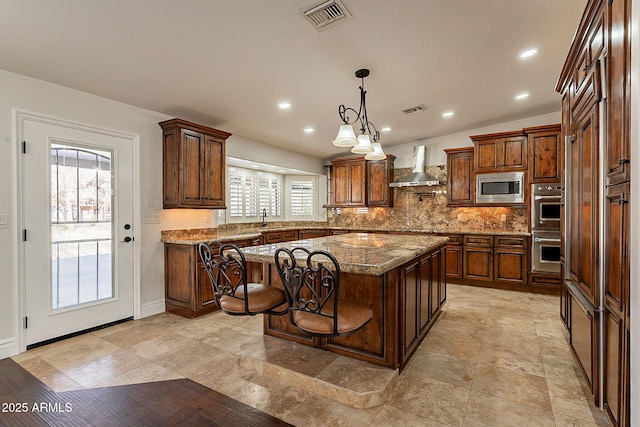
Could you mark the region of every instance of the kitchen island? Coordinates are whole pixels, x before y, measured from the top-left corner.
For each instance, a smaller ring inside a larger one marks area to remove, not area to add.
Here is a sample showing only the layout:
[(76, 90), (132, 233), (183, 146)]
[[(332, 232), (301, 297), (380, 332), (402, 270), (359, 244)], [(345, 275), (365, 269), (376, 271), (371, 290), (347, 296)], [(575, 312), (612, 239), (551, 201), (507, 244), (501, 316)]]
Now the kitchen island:
[(304, 247), (311, 251), (325, 250), (333, 254), (341, 265), (341, 284), (339, 297), (368, 305), (373, 311), (373, 318), (364, 328), (348, 336), (329, 338), (310, 337), (303, 334), (289, 322), (289, 316), (264, 316), (264, 333), (273, 336), (312, 346), (361, 360), (395, 369), (402, 369), (441, 313), (441, 308), (446, 299), (445, 260), (447, 237), (437, 236), (352, 233), (243, 248), (250, 276), (249, 280), (283, 288), (274, 263), (274, 253), (279, 248)]

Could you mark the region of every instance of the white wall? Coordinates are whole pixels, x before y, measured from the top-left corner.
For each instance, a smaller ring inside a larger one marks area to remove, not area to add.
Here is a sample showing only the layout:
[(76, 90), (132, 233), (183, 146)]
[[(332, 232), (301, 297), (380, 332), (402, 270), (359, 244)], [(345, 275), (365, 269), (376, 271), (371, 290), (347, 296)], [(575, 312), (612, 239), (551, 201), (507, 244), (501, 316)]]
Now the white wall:
[[(17, 353), (18, 315), (18, 270), (16, 250), (19, 246), (17, 224), (16, 164), (18, 153), (18, 146), (15, 135), (15, 110), (29, 112), (50, 117), (139, 136), (139, 149), (140, 187), (139, 202), (142, 217), (134, 224), (136, 241), (140, 248), (141, 308), (143, 316), (164, 310), (163, 247), (160, 241), (161, 229), (190, 228), (200, 228), (212, 225), (215, 216), (208, 210), (171, 209), (162, 211), (162, 159), (161, 130), (157, 123), (172, 118), (163, 114), (135, 107), (79, 91), (12, 73), (0, 70), (0, 148), (3, 154), (0, 159), (0, 214), (8, 214), (8, 227), (0, 230), (0, 358)], [(260, 161), (282, 159), (312, 172), (324, 173), (321, 160), (299, 154), (289, 153), (254, 141), (232, 136), (228, 145), (228, 154), (241, 158), (245, 152), (259, 157)], [(146, 214), (159, 214), (160, 223), (154, 224), (143, 223)]]
[[(394, 164), (394, 168), (405, 168), (412, 167), (412, 161), (413, 147), (423, 145), (427, 147), (427, 153), (426, 160), (427, 166), (446, 164), (446, 155), (442, 149), (453, 148), (470, 146), (474, 145), (468, 136), (520, 130), (527, 127), (556, 124), (561, 123), (561, 111), (553, 113), (522, 119), (474, 129), (438, 137), (419, 140), (409, 143), (389, 147), (384, 149), (387, 154), (392, 154), (396, 156)], [(560, 107), (560, 99), (557, 106)]]

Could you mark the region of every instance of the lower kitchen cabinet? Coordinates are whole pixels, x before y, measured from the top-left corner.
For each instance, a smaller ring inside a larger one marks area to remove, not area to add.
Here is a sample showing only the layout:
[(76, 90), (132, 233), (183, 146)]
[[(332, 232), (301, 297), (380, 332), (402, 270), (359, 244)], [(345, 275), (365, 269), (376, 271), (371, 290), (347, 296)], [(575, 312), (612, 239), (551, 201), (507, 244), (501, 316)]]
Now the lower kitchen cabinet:
[(465, 235), (463, 239), (464, 244), (463, 251), (463, 278), (466, 279), (491, 282), (494, 278), (493, 269), (493, 263), (492, 236), (487, 236)]
[[(164, 243), (164, 255), (165, 307), (166, 311), (189, 318), (194, 318), (218, 310), (215, 304), (213, 293), (208, 275), (199, 257), (198, 250), (198, 245), (168, 243)], [(262, 244), (262, 238), (225, 242), (241, 247)], [(254, 277), (254, 281), (258, 281), (259, 277)]]
[(288, 230), (284, 231), (270, 231), (262, 233), (265, 244), (271, 244), (284, 242), (288, 241), (297, 240), (299, 235), (298, 230)]
[(463, 275), (462, 270), (463, 253), (462, 255), (462, 235), (448, 235), (449, 240), (446, 247), (446, 278), (460, 279)]
[(304, 239), (308, 239), (327, 236), (327, 230), (325, 229), (303, 229), (299, 231), (299, 237), (297, 237), (301, 240)]
[(444, 278), (440, 273), (445, 266), (444, 260), (445, 258), (446, 248), (442, 248), (402, 267), (401, 317), (402, 324), (400, 330), (404, 331), (400, 338), (402, 343), (400, 356), (401, 364), (405, 363), (433, 325), (439, 315), (440, 310), (446, 299), (446, 284)]
[(494, 239), (495, 243), (494, 252), (494, 277), (496, 282), (517, 284), (518, 285), (523, 285), (527, 283), (528, 260), (527, 253), (527, 237), (495, 236)]

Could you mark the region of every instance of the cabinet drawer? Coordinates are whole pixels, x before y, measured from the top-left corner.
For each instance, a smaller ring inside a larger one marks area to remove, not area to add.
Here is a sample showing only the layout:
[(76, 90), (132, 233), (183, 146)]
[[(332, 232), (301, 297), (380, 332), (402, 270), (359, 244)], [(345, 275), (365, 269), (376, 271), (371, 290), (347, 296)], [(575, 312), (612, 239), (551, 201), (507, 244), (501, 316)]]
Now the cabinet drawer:
[(283, 241), (289, 241), (298, 239), (298, 232), (297, 230), (293, 230), (291, 231), (286, 231), (282, 232), (282, 237)]
[(483, 246), (492, 247), (492, 236), (467, 235), (464, 235), (464, 246)]
[(283, 238), (283, 233), (281, 232), (272, 232), (264, 235), (265, 241), (268, 244), (281, 242)]
[(526, 249), (526, 237), (501, 236), (495, 236), (495, 247), (504, 247), (517, 248)]
[(463, 240), (461, 235), (448, 235), (444, 236), (449, 238), (449, 239), (447, 243), (447, 246), (458, 246), (462, 244), (462, 240)]

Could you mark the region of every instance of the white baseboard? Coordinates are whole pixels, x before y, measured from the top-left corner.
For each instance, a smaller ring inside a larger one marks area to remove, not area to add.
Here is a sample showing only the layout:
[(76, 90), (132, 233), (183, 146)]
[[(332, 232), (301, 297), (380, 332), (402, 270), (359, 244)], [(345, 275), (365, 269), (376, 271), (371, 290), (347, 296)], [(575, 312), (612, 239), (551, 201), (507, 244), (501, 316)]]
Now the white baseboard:
[(13, 356), (19, 353), (18, 351), (17, 344), (15, 337), (11, 337), (6, 339), (0, 340), (0, 360), (8, 357)]
[(142, 318), (151, 316), (156, 314), (165, 312), (165, 300), (163, 299), (143, 304), (141, 307), (140, 316)]

